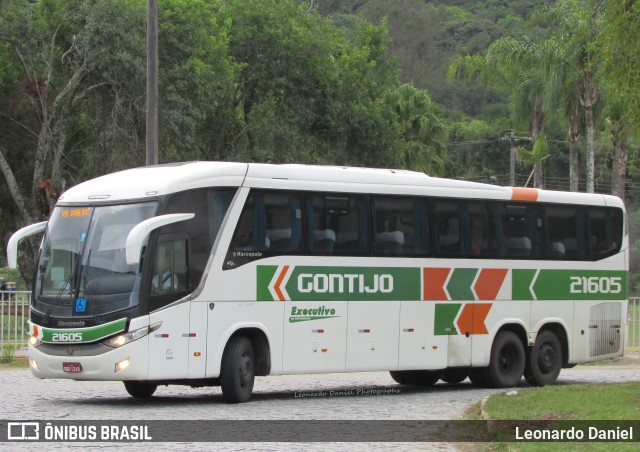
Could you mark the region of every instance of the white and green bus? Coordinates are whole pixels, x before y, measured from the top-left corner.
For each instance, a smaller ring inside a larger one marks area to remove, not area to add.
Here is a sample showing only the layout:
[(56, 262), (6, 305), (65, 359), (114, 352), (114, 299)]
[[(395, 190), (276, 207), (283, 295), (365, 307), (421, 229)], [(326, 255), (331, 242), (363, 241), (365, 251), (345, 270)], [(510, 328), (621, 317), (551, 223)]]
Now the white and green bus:
[(520, 383), (523, 376), (532, 385), (553, 384), (564, 366), (623, 355), (627, 308), (628, 240), (623, 202), (614, 196), (504, 187), (436, 178), (410, 171), (340, 167), (216, 162), (189, 162), (138, 168), (103, 176), (73, 187), (61, 196), (48, 221), (25, 227), (12, 236), (7, 249), (10, 264), (15, 266), (19, 239), (45, 230), (38, 258), (31, 305), (29, 359), (35, 377), (122, 381), (131, 396), (150, 397), (159, 385), (221, 386), (226, 402), (245, 402), (251, 397), (255, 376), (310, 373), (389, 371), (396, 383), (429, 386), (440, 380), (454, 384), (468, 377), (476, 386), (509, 387)]

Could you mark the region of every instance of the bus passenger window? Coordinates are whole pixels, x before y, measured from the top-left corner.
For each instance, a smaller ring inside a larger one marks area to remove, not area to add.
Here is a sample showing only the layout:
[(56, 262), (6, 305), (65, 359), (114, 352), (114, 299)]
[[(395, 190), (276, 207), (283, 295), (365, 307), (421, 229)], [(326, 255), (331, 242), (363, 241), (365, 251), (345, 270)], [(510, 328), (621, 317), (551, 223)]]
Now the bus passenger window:
[(585, 234), (586, 228), (584, 214), (584, 210), (575, 206), (561, 205), (546, 205), (547, 257), (551, 259), (574, 260), (585, 259)]
[(524, 258), (529, 259), (540, 257), (541, 239), (538, 209), (537, 205), (515, 204), (500, 204), (491, 205), (491, 216), (493, 231), (493, 244), (494, 256), (512, 259)]
[(384, 256), (404, 256), (427, 255), (429, 247), (429, 232), (428, 211), (426, 201), (420, 198), (377, 197), (372, 200), (372, 219), (374, 254)]
[(364, 196), (344, 194), (310, 193), (306, 195), (305, 205), (307, 246), (308, 251), (315, 254), (345, 254), (356, 255), (368, 253), (369, 247), (367, 200)]
[(435, 212), (436, 218), (435, 224), (436, 254), (443, 257), (486, 257), (490, 255), (489, 238), (489, 223), (485, 207), (483, 202), (469, 201), (448, 201), (438, 200), (436, 204)]
[(606, 208), (593, 208), (589, 210), (589, 220), (590, 242), (589, 244), (591, 257), (595, 260), (604, 258), (613, 254), (620, 249), (622, 237), (622, 213), (620, 209)]
[(230, 254), (242, 255), (246, 251), (254, 253), (251, 257), (260, 257), (264, 254), (268, 256), (300, 252), (302, 244), (302, 209), (301, 194), (296, 192), (269, 192), (255, 191), (250, 195), (244, 208), (234, 234), (230, 249)]

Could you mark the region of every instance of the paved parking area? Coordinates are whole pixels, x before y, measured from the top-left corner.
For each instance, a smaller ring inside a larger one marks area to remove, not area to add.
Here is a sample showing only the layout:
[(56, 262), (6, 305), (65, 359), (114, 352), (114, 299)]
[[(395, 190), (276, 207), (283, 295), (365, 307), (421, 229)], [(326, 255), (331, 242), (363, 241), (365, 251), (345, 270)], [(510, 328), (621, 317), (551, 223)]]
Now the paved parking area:
[[(475, 388), (467, 380), (459, 385), (436, 384), (433, 388), (404, 387), (395, 383), (386, 372), (259, 377), (256, 382), (252, 401), (245, 404), (231, 405), (224, 403), (219, 388), (160, 387), (151, 401), (140, 401), (129, 397), (120, 382), (78, 382), (70, 380), (37, 380), (25, 369), (0, 371), (1, 417), (7, 420), (127, 420), (131, 419), (152, 420), (225, 420), (230, 419), (249, 420), (434, 420), (463, 419), (466, 409), (486, 396), (501, 390)], [(640, 363), (621, 366), (582, 366), (562, 371), (558, 384), (600, 383), (630, 381), (640, 381)], [(309, 445), (298, 443), (222, 443), (223, 450), (345, 450), (345, 443), (316, 443)], [(358, 443), (348, 445), (349, 450), (455, 450), (458, 446), (454, 444), (383, 443), (379, 444)], [(186, 444), (170, 443), (153, 443), (153, 450), (202, 450), (213, 449), (205, 443)], [(67, 447), (86, 449), (88, 444), (75, 443)], [(148, 450), (150, 445), (136, 444), (134, 450)], [(12, 444), (10, 450), (30, 450)], [(60, 444), (60, 450), (68, 448)]]

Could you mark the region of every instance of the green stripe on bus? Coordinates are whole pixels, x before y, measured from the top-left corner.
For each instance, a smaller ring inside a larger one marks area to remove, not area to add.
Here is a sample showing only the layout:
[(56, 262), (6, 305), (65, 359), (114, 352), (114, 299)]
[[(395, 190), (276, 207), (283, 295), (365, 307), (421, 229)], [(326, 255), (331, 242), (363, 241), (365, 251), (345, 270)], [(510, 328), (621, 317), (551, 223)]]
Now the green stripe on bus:
[(270, 283), (274, 276), (279, 266), (258, 266), (257, 270), (256, 301), (274, 301), (269, 288)]
[(623, 271), (593, 270), (577, 270), (555, 269), (529, 270), (513, 269), (512, 274), (512, 300), (625, 300), (628, 294), (627, 279), (627, 272)]
[(609, 271), (551, 270), (541, 270), (534, 283), (533, 290), (535, 297), (539, 300), (622, 300), (627, 298), (627, 273), (623, 271)]
[(60, 329), (42, 328), (42, 342), (55, 343), (86, 343), (95, 342), (125, 330), (126, 324), (125, 318), (104, 324), (92, 327), (84, 328)]
[[(288, 301), (354, 301), (421, 300), (421, 268), (377, 267), (344, 267), (322, 266), (295, 266), (288, 270), (288, 280), (284, 287), (279, 286), (280, 291)], [(270, 289), (276, 277), (278, 266), (257, 266), (257, 285), (256, 292), (258, 301), (275, 301)]]
[(374, 267), (328, 267), (296, 266), (293, 270), (290, 278), (285, 287), (291, 301), (352, 301), (401, 300), (420, 300), (420, 268)]
[(530, 290), (531, 285), (536, 274), (537, 270), (533, 269), (514, 269), (512, 272), (512, 300), (534, 300), (533, 296)]
[(458, 303), (445, 303), (443, 304), (435, 304), (435, 311), (434, 335), (438, 336), (445, 335), (457, 335), (458, 333), (454, 323), (462, 304)]
[(447, 290), (450, 296), (451, 300), (458, 301), (471, 301), (475, 299), (471, 287), (478, 271), (478, 269), (472, 268), (455, 268), (447, 285)]

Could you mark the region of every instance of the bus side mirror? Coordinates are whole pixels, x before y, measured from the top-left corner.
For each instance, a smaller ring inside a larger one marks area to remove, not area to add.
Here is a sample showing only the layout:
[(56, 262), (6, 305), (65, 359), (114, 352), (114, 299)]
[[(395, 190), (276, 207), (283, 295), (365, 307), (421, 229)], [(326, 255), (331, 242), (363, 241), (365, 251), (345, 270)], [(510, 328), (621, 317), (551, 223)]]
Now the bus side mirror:
[(44, 221), (38, 223), (32, 224), (22, 228), (14, 233), (10, 238), (7, 247), (7, 255), (8, 267), (12, 269), (17, 268), (18, 244), (24, 238), (41, 232), (45, 230), (48, 221)]
[(128, 265), (138, 264), (140, 260), (141, 249), (147, 239), (148, 235), (154, 230), (165, 225), (187, 220), (192, 218), (196, 215), (193, 213), (183, 213), (181, 214), (168, 214), (150, 218), (138, 224), (132, 228), (127, 237), (125, 245), (126, 249), (126, 261)]

